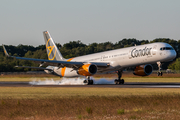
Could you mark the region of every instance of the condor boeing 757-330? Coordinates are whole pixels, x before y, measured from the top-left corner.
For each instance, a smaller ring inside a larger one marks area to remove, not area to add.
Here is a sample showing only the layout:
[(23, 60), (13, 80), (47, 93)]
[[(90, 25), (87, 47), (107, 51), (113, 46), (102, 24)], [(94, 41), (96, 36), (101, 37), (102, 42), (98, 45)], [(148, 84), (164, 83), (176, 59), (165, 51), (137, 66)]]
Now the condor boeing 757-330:
[[(137, 75), (142, 76), (146, 76), (151, 74), (153, 70), (153, 68), (151, 64), (156, 63), (158, 64), (159, 70), (158, 75), (162, 75), (162, 72), (160, 71), (162, 62), (167, 62), (173, 60), (176, 56), (176, 52), (170, 44), (159, 42), (155, 43), (142, 45), (119, 49), (102, 52), (77, 57), (68, 59), (64, 59), (54, 42), (48, 31), (43, 31), (45, 41), (48, 58), (48, 60), (42, 59), (26, 58), (22, 57), (10, 56), (3, 45), (4, 53), (9, 57), (13, 57), (17, 59), (35, 61), (40, 63), (40, 67), (24, 66), (15, 66), (17, 67), (30, 68), (41, 69), (45, 71), (47, 73), (51, 73), (55, 75), (57, 75), (61, 77), (71, 77), (84, 76), (88, 78), (83, 81), (83, 82), (89, 84), (93, 84), (93, 81), (90, 76), (92, 76), (95, 74), (111, 71), (117, 71), (118, 77), (118, 79), (114, 80), (115, 84), (124, 84), (124, 80), (121, 77), (123, 69), (127, 68), (128, 67), (135, 67), (134, 74)], [(42, 67), (44, 65), (50, 65), (46, 67)]]

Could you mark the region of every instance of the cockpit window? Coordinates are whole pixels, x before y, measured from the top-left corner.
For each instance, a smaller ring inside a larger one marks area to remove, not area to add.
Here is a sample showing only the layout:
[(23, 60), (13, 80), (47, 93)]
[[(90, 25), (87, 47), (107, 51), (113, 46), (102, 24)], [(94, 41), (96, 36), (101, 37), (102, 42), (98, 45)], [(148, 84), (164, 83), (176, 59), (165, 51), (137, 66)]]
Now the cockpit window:
[(175, 50), (171, 47), (163, 47), (161, 48), (159, 49), (161, 50)]

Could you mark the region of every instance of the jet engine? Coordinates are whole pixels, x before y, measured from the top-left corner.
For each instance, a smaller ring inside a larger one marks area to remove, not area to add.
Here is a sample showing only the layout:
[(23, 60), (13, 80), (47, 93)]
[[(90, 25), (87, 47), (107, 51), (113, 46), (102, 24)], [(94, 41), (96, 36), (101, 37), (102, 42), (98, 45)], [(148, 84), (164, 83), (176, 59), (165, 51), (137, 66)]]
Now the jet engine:
[(147, 76), (151, 74), (152, 73), (153, 69), (152, 65), (148, 64), (146, 65), (142, 65), (136, 66), (136, 67), (133, 73), (135, 74), (133, 75), (143, 76)]
[(77, 73), (80, 75), (86, 76), (90, 76), (94, 75), (97, 71), (97, 66), (93, 64), (86, 64), (82, 66), (78, 69)]

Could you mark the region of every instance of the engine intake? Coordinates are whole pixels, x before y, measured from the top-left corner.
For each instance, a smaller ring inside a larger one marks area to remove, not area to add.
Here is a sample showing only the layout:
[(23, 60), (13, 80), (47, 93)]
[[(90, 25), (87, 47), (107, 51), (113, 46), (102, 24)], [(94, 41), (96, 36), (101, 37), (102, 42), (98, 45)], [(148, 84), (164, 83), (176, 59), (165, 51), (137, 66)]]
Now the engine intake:
[(94, 75), (97, 71), (97, 66), (93, 64), (86, 64), (82, 66), (78, 69), (77, 73), (80, 75), (86, 76), (90, 76)]
[(133, 75), (143, 76), (147, 76), (151, 74), (152, 73), (153, 69), (152, 65), (148, 64), (146, 65), (142, 65), (136, 66), (136, 67), (133, 73), (135, 74)]

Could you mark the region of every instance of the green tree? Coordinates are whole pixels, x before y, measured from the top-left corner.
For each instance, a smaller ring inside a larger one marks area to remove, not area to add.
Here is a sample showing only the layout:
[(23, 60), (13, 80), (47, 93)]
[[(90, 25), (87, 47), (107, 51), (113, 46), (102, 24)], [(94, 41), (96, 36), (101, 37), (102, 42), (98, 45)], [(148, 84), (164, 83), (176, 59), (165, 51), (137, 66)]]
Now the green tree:
[(177, 58), (175, 62), (174, 62), (168, 66), (169, 69), (178, 70), (180, 70), (180, 58)]

